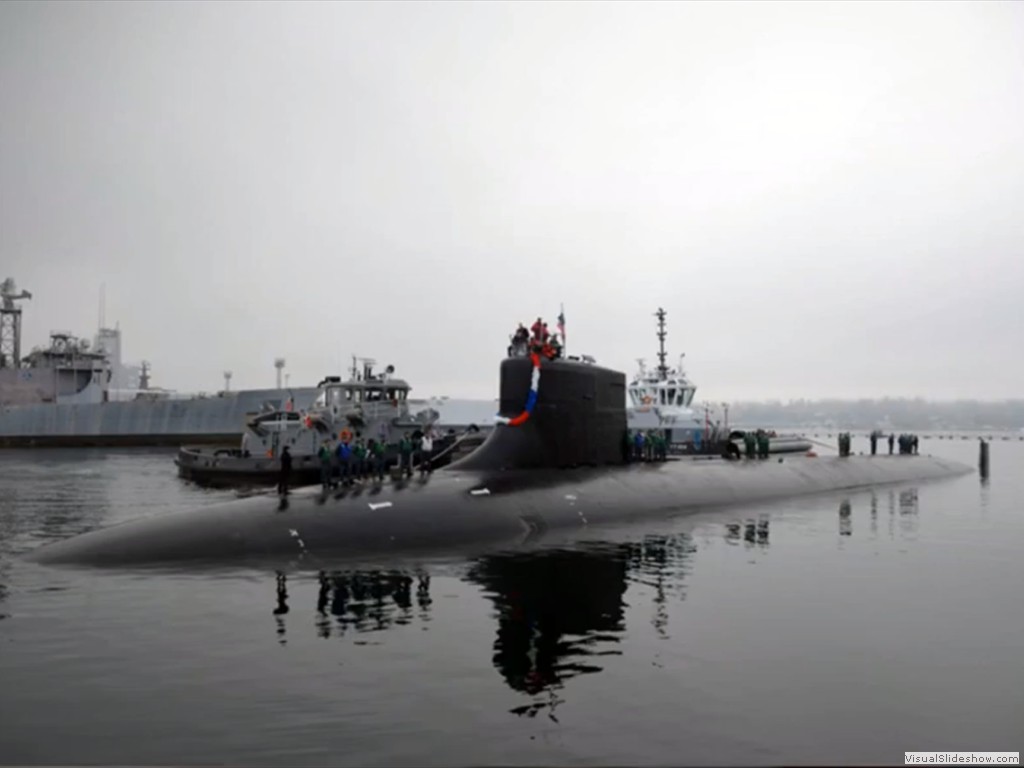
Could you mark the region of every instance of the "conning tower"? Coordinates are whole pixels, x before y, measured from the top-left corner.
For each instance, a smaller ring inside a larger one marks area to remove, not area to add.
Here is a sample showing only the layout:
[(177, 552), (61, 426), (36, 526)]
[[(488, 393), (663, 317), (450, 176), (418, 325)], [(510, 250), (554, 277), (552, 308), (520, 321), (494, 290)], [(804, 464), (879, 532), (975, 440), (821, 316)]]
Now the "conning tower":
[[(588, 363), (562, 359), (550, 360), (542, 359), (540, 365), (536, 404), (528, 418), (516, 426), (499, 424), (478, 449), (464, 459), (450, 465), (450, 469), (467, 470), (506, 470), (595, 466), (624, 463), (622, 446), (627, 427), (625, 405), (625, 374)], [(502, 362), (500, 372), (500, 415), (510, 419), (521, 413), (530, 396), (533, 365), (529, 357), (511, 357)]]

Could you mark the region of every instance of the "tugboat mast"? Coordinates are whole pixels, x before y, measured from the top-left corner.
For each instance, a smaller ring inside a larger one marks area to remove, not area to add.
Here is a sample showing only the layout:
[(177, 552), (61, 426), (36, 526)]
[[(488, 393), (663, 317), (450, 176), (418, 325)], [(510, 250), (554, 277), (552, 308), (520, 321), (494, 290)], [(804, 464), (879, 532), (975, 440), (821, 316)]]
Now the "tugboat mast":
[(658, 319), (658, 325), (659, 351), (658, 355), (659, 361), (658, 372), (660, 380), (666, 380), (668, 376), (668, 369), (666, 363), (665, 340), (667, 334), (665, 330), (665, 321), (666, 313), (663, 308), (659, 308), (655, 315)]

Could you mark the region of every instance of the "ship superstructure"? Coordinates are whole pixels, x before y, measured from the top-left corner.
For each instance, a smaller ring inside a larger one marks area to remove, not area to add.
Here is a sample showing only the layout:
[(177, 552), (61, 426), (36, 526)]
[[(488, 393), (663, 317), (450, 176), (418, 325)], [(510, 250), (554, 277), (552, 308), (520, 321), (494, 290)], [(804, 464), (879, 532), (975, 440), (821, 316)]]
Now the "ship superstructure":
[[(681, 354), (678, 368), (669, 368), (666, 363), (665, 340), (665, 309), (659, 308), (655, 314), (658, 321), (659, 364), (654, 371), (649, 371), (640, 358), (638, 372), (627, 385), (627, 424), (630, 429), (643, 431), (656, 430), (663, 432), (669, 443), (669, 453), (691, 453), (712, 448), (727, 441), (734, 445), (737, 453), (746, 449), (743, 440), (746, 430), (729, 429), (727, 404), (724, 425), (711, 405), (705, 405), (700, 412), (692, 406), (697, 387), (684, 372)], [(770, 430), (768, 448), (771, 454), (804, 452), (811, 449), (811, 442), (796, 435), (779, 434)]]
[(104, 402), (109, 381), (109, 365), (104, 354), (93, 350), (89, 341), (78, 338), (66, 331), (51, 331), (48, 346), (34, 349), (27, 355), (21, 356), (21, 329), (22, 309), (16, 302), (33, 298), (29, 291), (18, 291), (13, 279), (7, 278), (0, 285), (0, 406), (59, 403), (79, 404)]
[(93, 341), (78, 337), (66, 330), (51, 331), (48, 343), (22, 355), (22, 309), (18, 302), (33, 298), (30, 292), (18, 289), (10, 277), (0, 284), (0, 446), (179, 445), (182, 441), (213, 442), (239, 439), (248, 414), (280, 407), (287, 397), (311, 402), (317, 391), (315, 387), (220, 392), (215, 395), (184, 396), (150, 387), (148, 362), (137, 366), (123, 364), (121, 328), (100, 327)]
[(457, 437), (454, 430), (446, 436), (437, 423), (440, 413), (431, 407), (415, 410), (409, 397), (412, 385), (395, 375), (394, 366), (388, 365), (382, 373), (373, 373), (374, 360), (363, 358), (361, 371), (354, 357), (350, 377), (328, 376), (318, 386), (319, 391), (313, 402), (304, 406), (287, 402), (285, 409), (258, 414), (248, 419), (239, 447), (182, 446), (176, 459), (179, 475), (202, 483), (221, 484), (276, 483), (279, 472), (281, 451), (287, 446), (293, 461), (293, 470), (303, 482), (316, 482), (320, 476), (319, 450), (325, 445), (334, 452), (340, 442), (367, 449), (375, 442), (383, 445), (382, 461), (386, 467), (397, 462), (399, 442), (407, 436), (418, 446), (420, 437), (428, 431), (435, 436), (437, 450), (442, 451), (453, 445)]
[(647, 369), (643, 359), (638, 360), (638, 371), (629, 382), (627, 389), (627, 421), (631, 430), (664, 430), (674, 451), (685, 450), (710, 438), (713, 430), (707, 417), (703, 418), (691, 407), (697, 388), (684, 372), (682, 362), (684, 355), (680, 355), (677, 368), (670, 368), (667, 364), (665, 319), (667, 313), (660, 307), (655, 314), (658, 320), (659, 364), (654, 370)]

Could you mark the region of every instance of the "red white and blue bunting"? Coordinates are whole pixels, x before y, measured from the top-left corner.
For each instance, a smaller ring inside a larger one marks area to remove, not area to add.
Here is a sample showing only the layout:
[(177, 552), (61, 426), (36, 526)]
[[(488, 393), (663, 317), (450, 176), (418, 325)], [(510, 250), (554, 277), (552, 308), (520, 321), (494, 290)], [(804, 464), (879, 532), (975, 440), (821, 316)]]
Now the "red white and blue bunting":
[(518, 426), (526, 422), (532, 413), (537, 401), (540, 375), (540, 356), (535, 352), (531, 352), (530, 357), (533, 366), (530, 389), (524, 410), (518, 415), (512, 418), (504, 417), (499, 415), (495, 417), (496, 423), (508, 426)]

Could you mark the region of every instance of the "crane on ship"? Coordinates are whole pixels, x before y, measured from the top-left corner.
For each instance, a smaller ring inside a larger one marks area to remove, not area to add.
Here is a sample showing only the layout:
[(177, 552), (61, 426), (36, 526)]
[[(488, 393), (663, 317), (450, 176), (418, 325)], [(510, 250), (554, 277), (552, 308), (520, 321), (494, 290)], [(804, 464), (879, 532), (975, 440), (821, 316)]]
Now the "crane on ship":
[(13, 302), (25, 299), (31, 299), (32, 295), (29, 291), (23, 290), (18, 294), (15, 282), (13, 278), (7, 277), (0, 285), (0, 297), (3, 301), (3, 309), (8, 310), (18, 309)]
[(0, 367), (7, 367), (18, 368), (21, 363), (21, 308), (17, 306), (16, 302), (32, 298), (32, 294), (25, 290), (18, 292), (14, 279), (9, 277), (0, 283)]

